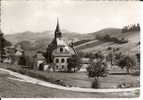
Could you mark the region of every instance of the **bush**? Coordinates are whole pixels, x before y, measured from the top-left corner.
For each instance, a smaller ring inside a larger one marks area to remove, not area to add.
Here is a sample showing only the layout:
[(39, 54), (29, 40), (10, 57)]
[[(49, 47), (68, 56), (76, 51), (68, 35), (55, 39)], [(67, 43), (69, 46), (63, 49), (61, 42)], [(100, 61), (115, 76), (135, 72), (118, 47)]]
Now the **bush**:
[(117, 63), (119, 67), (123, 69), (124, 67), (129, 75), (130, 72), (130, 68), (131, 70), (136, 64), (135, 60), (133, 58), (135, 57), (131, 57), (127, 55), (123, 57), (117, 62)]
[(140, 64), (140, 53), (138, 53), (136, 54), (137, 60)]
[(74, 55), (68, 59), (68, 64), (67, 69), (68, 67), (68, 72), (71, 72), (73, 68), (75, 70), (72, 72), (78, 72), (76, 71), (80, 70), (81, 66), (80, 57), (76, 55)]
[(100, 84), (98, 80), (99, 79), (96, 79), (92, 82), (91, 87), (91, 88), (95, 88), (96, 89), (100, 88)]
[(97, 62), (91, 62), (91, 63), (87, 69), (88, 75), (90, 77), (95, 77), (96, 79), (100, 77), (105, 77), (107, 74), (107, 64), (103, 62), (101, 60)]
[(108, 47), (107, 50), (112, 50), (112, 47)]
[(98, 81), (99, 77), (106, 77), (107, 75), (107, 71), (106, 66), (107, 68), (106, 62), (105, 64), (102, 60), (95, 62), (94, 63), (92, 59), (91, 62), (91, 63), (87, 69), (88, 75), (88, 77), (93, 77), (94, 78), (94, 82), (93, 80), (91, 87), (94, 88), (99, 88), (100, 86), (98, 85), (100, 85)]

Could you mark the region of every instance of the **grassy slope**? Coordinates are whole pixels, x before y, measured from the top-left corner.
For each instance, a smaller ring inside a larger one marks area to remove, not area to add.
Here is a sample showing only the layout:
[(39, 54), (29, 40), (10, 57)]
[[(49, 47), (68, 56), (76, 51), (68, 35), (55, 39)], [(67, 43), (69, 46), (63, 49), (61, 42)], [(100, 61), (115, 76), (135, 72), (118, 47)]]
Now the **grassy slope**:
[[(120, 38), (121, 38), (125, 37), (124, 38), (129, 40), (129, 42), (125, 44), (118, 44), (110, 42), (101, 42), (97, 40), (94, 40), (80, 45), (76, 47), (78, 49), (85, 52), (95, 52), (99, 50), (106, 51), (107, 48), (109, 47), (113, 47), (118, 48), (118, 46), (121, 50), (121, 52), (125, 52), (130, 51), (131, 53), (134, 52), (139, 52), (139, 45), (136, 44), (138, 43), (140, 39), (139, 36), (139, 32), (135, 32), (119, 33), (117, 31), (118, 34), (115, 33), (115, 29), (114, 31), (114, 35), (112, 31), (112, 35), (110, 36), (114, 36)], [(92, 33), (92, 35), (96, 35), (94, 34)]]
[[(107, 28), (93, 33), (83, 34), (85, 35), (81, 34), (83, 35), (77, 33), (67, 32), (63, 33), (64, 38), (68, 39), (69, 40), (74, 39), (74, 41), (77, 41), (85, 39), (91, 39), (95, 38), (96, 34), (101, 35), (109, 34), (111, 36), (120, 38), (125, 37), (127, 38), (125, 39), (128, 39), (130, 43), (137, 43), (139, 40), (139, 32), (135, 32), (121, 33), (121, 29), (113, 28)], [(33, 45), (33, 46), (38, 47), (34, 49), (42, 48), (40, 49), (45, 50), (48, 45), (51, 41), (53, 37), (53, 32), (51, 31), (47, 31), (39, 33), (35, 33), (27, 31), (28, 32), (19, 33), (11, 35), (7, 35), (5, 36), (6, 38), (7, 39), (13, 43), (18, 42), (16, 41), (21, 41), (25, 40), (29, 41), (34, 42)], [(118, 46), (118, 44), (112, 44), (111, 46), (111, 43), (105, 43), (95, 40), (87, 42), (81, 44), (77, 46), (76, 47), (76, 48), (85, 52), (89, 51), (90, 52), (94, 52), (98, 50), (103, 50), (109, 46), (119, 47)], [(125, 45), (122, 45), (122, 47), (126, 46), (125, 47), (124, 49), (123, 47), (123, 51), (129, 49), (126, 47), (131, 45), (127, 44)], [(136, 48), (138, 47), (136, 47), (132, 48), (133, 51), (137, 51)]]
[(86, 34), (93, 37), (95, 37), (97, 35), (103, 36), (107, 34), (111, 36), (117, 37), (117, 36), (121, 34), (121, 29), (115, 28), (107, 28), (100, 30), (96, 32)]
[[(90, 88), (91, 86), (91, 82), (94, 80), (90, 78), (88, 78), (87, 73), (66, 73), (52, 72), (46, 73), (48, 72), (40, 72), (39, 70), (39, 73), (41, 73), (45, 74), (45, 76), (50, 78), (53, 77), (51, 78), (62, 80), (67, 83), (72, 84), (72, 86), (76, 86), (86, 88)], [(138, 87), (139, 85), (139, 78), (138, 76), (126, 75), (108, 75), (107, 77), (103, 78), (100, 79), (101, 87), (102, 88), (113, 88), (117, 86), (118, 84), (124, 82), (133, 83), (133, 87)], [(121, 72), (126, 72), (122, 70), (121, 70)], [(131, 80), (126, 80), (127, 78)]]

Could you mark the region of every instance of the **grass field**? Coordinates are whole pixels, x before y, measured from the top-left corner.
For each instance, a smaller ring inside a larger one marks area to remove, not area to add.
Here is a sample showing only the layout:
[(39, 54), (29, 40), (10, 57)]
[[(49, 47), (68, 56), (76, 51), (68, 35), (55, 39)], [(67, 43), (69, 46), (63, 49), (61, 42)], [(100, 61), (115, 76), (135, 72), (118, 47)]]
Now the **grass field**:
[[(40, 72), (40, 71), (37, 73), (41, 73), (43, 74), (47, 77), (48, 77), (52, 78), (51, 77), (58, 80), (62, 80), (67, 83), (70, 84), (72, 84), (72, 86), (82, 87), (86, 88), (90, 88), (91, 86), (91, 84), (93, 80), (92, 78), (87, 78), (89, 77), (85, 74), (87, 73), (67, 73), (53, 72), (47, 73), (49, 72)], [(129, 83), (133, 84), (133, 87), (139, 87), (139, 76), (125, 75), (109, 75), (106, 77), (102, 78), (101, 77), (99, 81), (101, 84), (101, 88), (114, 88), (121, 83)]]
[[(45, 87), (39, 85), (35, 85), (30, 83), (15, 81), (17, 80), (12, 80), (8, 79), (8, 77), (12, 77), (14, 76), (6, 75), (6, 73), (4, 74), (0, 74), (0, 97), (16, 97), (14, 98), (21, 97), (30, 97), (39, 98), (37, 97), (46, 98), (50, 97), (53, 98), (57, 98), (55, 97), (62, 98), (82, 98), (80, 97), (91, 98), (95, 97), (98, 98), (112, 98), (125, 97), (129, 98), (134, 97), (138, 97), (139, 95), (139, 91), (137, 91), (137, 93), (132, 92), (128, 92), (110, 93), (85, 93), (69, 91), (56, 89)], [(72, 84), (73, 86), (77, 86), (81, 87), (88, 88), (91, 86), (92, 79), (89, 79), (86, 74), (87, 73), (64, 73), (56, 72), (52, 72), (34, 71), (47, 77), (59, 80), (63, 80), (65, 82)], [(139, 76), (123, 75), (108, 75), (108, 76), (104, 78), (100, 78), (101, 88), (112, 88), (118, 84), (122, 82), (134, 83), (134, 87), (139, 87)], [(8, 65), (0, 64), (0, 67), (6, 68), (9, 67), (14, 67), (14, 65), (12, 66)], [(17, 66), (15, 67), (19, 67), (21, 66)]]
[(24, 82), (21, 82), (13, 80), (8, 79), (8, 77), (12, 77), (14, 76), (6, 75), (5, 76), (0, 74), (0, 97), (5, 98), (110, 98), (108, 97), (113, 98), (119, 98), (117, 97), (127, 98), (138, 97), (139, 95), (139, 91), (135, 92), (136, 93), (132, 92), (127, 92), (111, 93), (87, 93), (75, 92), (62, 90), (51, 88), (45, 87), (38, 85), (33, 84)]
[[(91, 88), (91, 84), (94, 79), (93, 78), (89, 78), (87, 74), (88, 73), (82, 72), (72, 73), (56, 72), (39, 71), (37, 70), (31, 70), (31, 73), (33, 77), (33, 74), (39, 75), (41, 76), (35, 77), (41, 79), (42, 79), (44, 75), (44, 79), (46, 79), (46, 81), (50, 81), (52, 82), (58, 80), (62, 80), (64, 83), (69, 84), (76, 87)], [(116, 88), (117, 86), (118, 85), (122, 83), (127, 83), (132, 84), (132, 87), (139, 87), (140, 81), (139, 76), (135, 76), (126, 74), (125, 75), (119, 74), (111, 74), (107, 75), (107, 77), (101, 78), (100, 77), (99, 81), (101, 85), (100, 88)], [(126, 73), (126, 71), (121, 69), (120, 70), (115, 68), (113, 72), (120, 73), (118, 72), (122, 73)], [(14, 65), (10, 66), (12, 69), (21, 69), (20, 66), (15, 66)], [(2, 65), (5, 66), (10, 67), (8, 66), (10, 65)], [(24, 74), (29, 73), (30, 72), (28, 72), (27, 72)], [(30, 74), (27, 75), (30, 75), (31, 76)]]

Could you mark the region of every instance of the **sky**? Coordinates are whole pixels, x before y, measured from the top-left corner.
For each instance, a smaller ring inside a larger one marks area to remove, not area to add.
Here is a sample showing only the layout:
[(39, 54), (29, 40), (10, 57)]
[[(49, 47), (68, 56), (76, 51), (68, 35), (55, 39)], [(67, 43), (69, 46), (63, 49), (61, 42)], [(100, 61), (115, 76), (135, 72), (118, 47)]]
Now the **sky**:
[(113, 28), (111, 27), (119, 28), (123, 27), (123, 26), (140, 22), (141, 18), (140, 13), (141, 15), (140, 3), (136, 1), (137, 2), (124, 2), (116, 1), (118, 2), (112, 1), (113, 2), (106, 1), (94, 2), (96, 1), (76, 0), (78, 1), (72, 0), (10, 0), (3, 0), (1, 6), (2, 4), (1, 13), (2, 13), (1, 20), (2, 20), (1, 25), (1, 29), (3, 33), (7, 34), (11, 34), (19, 32), (29, 31), (36, 32), (41, 32), (49, 30), (55, 30), (57, 18), (58, 17), (60, 25), (60, 28), (63, 29), (73, 32), (84, 33), (88, 33), (97, 31), (104, 28)]

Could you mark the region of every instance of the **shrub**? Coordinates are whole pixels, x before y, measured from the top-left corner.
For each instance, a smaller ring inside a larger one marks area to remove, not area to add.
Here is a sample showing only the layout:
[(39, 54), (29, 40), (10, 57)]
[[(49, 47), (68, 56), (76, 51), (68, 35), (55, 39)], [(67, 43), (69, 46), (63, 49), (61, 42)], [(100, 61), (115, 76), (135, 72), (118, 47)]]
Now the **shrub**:
[(130, 69), (132, 69), (135, 64), (136, 66), (136, 63), (133, 58), (134, 57), (127, 56), (125, 56), (121, 58), (118, 63), (118, 66), (123, 69), (124, 67), (126, 69), (127, 73), (130, 73)]
[(136, 53), (137, 60), (140, 64), (140, 53)]
[(92, 82), (91, 87), (91, 88), (95, 88), (96, 89), (100, 87), (100, 84), (98, 80), (96, 79)]
[(99, 62), (92, 62), (87, 69), (88, 73), (88, 76), (91, 77), (99, 78), (100, 77), (105, 77), (107, 75), (107, 71), (106, 66), (107, 68), (106, 64), (101, 61), (97, 61)]
[(112, 50), (112, 47), (108, 47), (107, 50)]
[(73, 55), (72, 57), (68, 59), (68, 65), (67, 69), (68, 67), (68, 72), (71, 72), (72, 70), (73, 68), (75, 73), (77, 71), (80, 70), (81, 66), (80, 57), (76, 55)]

